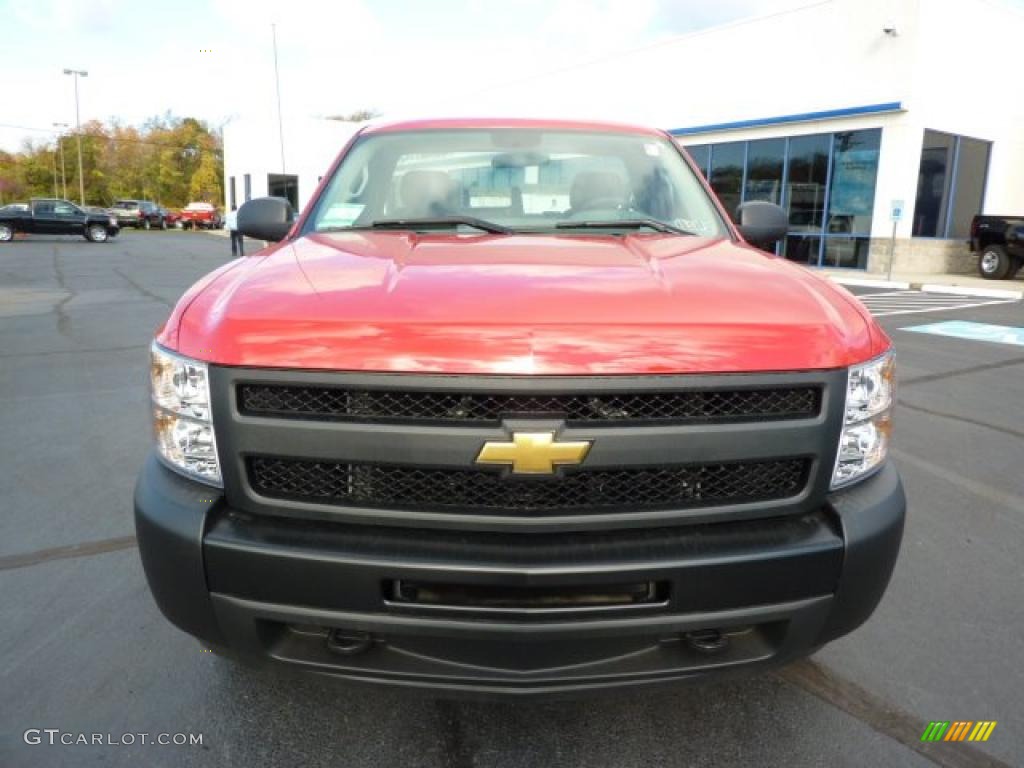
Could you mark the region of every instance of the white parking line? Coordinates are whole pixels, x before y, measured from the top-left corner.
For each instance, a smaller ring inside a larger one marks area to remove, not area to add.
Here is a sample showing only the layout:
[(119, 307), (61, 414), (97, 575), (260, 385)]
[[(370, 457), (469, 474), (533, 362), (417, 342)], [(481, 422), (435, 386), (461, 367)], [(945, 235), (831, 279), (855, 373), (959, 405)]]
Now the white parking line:
[(1020, 299), (1010, 298), (995, 298), (980, 301), (978, 297), (943, 293), (902, 290), (861, 295), (857, 297), (869, 310), (876, 317), (957, 310), (1003, 304), (1017, 303)]

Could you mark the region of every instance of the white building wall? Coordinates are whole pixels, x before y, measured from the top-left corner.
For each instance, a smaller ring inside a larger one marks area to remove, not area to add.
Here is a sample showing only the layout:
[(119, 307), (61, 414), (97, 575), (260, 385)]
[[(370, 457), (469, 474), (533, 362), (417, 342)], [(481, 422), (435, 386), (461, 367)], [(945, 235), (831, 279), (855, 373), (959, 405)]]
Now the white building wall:
[(268, 195), (268, 175), (284, 173), (298, 176), (299, 206), (304, 209), (315, 190), (320, 177), (325, 175), (338, 154), (358, 128), (357, 124), (331, 120), (290, 118), (284, 122), (284, 165), (282, 166), (277, 120), (240, 118), (226, 125), (224, 129), (225, 163), (225, 207), (230, 208), (230, 177), (235, 177), (237, 205), (244, 203), (244, 176), (248, 173), (251, 177), (251, 198)]
[[(430, 93), (429, 102), (388, 119), (434, 116), (532, 116), (616, 120), (676, 129), (896, 103), (900, 111), (859, 116), (780, 123), (741, 129), (706, 131), (679, 137), (684, 145), (881, 127), (882, 135), (872, 229), (872, 267), (877, 269), (893, 228), (889, 216), (891, 201), (903, 200), (907, 208), (895, 234), (900, 242), (910, 239), (924, 129), (939, 130), (994, 142), (983, 207), (986, 213), (1020, 213), (1024, 205), (1024, 105), (1012, 85), (1019, 72), (1019, 46), (1024, 37), (1024, 14), (995, 0), (817, 0), (792, 10), (731, 23), (512, 83), (496, 84), (483, 93)], [(285, 170), (299, 175), (300, 204), (305, 205), (317, 182), (357, 126), (309, 119), (285, 121)], [(280, 172), (277, 123), (271, 117), (236, 121), (225, 127), (225, 176), (235, 176), (240, 203), (245, 172), (252, 175), (252, 197), (266, 194), (267, 173)], [(916, 259), (931, 259), (928, 243), (915, 238)], [(964, 251), (962, 243), (947, 243), (947, 251)]]
[(1024, 12), (1002, 3), (985, 0), (925, 0), (922, 9), (922, 32), (924, 44), (919, 47), (914, 74), (915, 90), (910, 107), (912, 116), (921, 127), (953, 133), (994, 142), (983, 207), (985, 213), (1020, 213), (1024, 208), (1024, 103), (1018, 92), (1021, 69), (1021, 43), (1024, 38)]

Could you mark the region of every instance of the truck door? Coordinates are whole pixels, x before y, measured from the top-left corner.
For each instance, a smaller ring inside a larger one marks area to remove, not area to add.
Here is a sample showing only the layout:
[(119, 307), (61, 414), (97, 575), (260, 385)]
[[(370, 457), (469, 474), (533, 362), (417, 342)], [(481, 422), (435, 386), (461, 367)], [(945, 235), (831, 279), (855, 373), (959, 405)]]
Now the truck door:
[(58, 230), (56, 234), (83, 234), (86, 215), (83, 211), (76, 206), (64, 201), (59, 201), (54, 204), (55, 218), (55, 224)]
[(43, 234), (58, 234), (60, 231), (59, 221), (55, 210), (55, 203), (52, 201), (41, 201), (32, 203), (31, 208), (31, 216), (27, 223), (29, 227), (28, 231)]

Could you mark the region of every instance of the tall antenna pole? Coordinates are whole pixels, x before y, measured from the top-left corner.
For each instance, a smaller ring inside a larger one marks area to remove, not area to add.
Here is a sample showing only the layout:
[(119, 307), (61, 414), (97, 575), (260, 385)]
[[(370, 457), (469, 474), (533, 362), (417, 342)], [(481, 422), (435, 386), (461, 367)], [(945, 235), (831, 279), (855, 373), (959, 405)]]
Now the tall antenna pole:
[(276, 24), (271, 24), (272, 30), (274, 65), (277, 102), (281, 164), (281, 173), (284, 174), (286, 170), (285, 163), (285, 156), (281, 102), (280, 82), (279, 78), (277, 46), (276, 41)]
[(76, 70), (65, 68), (63, 71), (65, 75), (70, 75), (74, 77), (75, 87), (75, 105), (76, 127), (76, 134), (78, 150), (78, 170), (79, 180), (80, 202), (83, 207), (85, 206), (84, 189), (83, 163), (82, 159), (81, 128), (79, 114), (79, 107), (78, 84), (79, 77), (84, 77), (88, 76), (88, 72), (84, 70)]

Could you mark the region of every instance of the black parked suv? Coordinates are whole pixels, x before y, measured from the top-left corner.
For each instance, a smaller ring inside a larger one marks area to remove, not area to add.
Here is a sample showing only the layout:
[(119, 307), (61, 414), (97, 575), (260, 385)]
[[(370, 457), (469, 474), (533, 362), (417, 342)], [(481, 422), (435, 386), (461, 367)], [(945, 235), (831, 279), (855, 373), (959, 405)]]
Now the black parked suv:
[(116, 201), (110, 210), (116, 217), (121, 227), (130, 226), (145, 229), (158, 228), (167, 229), (166, 219), (161, 209), (155, 203), (148, 201), (126, 199)]

